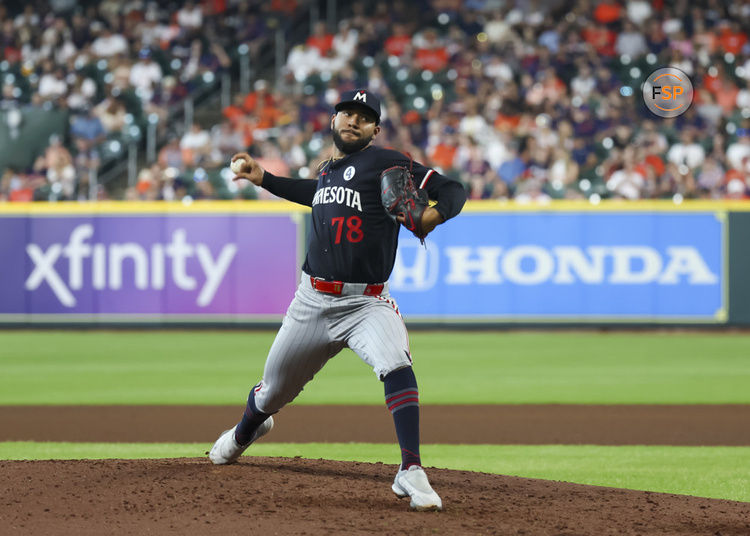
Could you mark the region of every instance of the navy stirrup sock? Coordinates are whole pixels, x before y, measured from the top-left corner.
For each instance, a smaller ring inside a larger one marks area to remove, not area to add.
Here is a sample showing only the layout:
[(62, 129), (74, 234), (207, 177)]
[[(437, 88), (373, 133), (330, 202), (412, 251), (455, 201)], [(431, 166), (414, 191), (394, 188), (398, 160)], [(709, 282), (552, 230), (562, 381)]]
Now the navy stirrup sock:
[(235, 439), (239, 445), (245, 445), (251, 441), (253, 435), (258, 428), (271, 415), (266, 413), (260, 412), (255, 404), (254, 396), (256, 386), (250, 392), (244, 414), (235, 431)]
[(419, 449), (419, 402), (417, 382), (411, 366), (390, 373), (383, 379), (384, 385), (386, 404), (393, 416), (397, 436), (401, 451), (402, 458), (401, 469), (405, 470), (412, 465), (421, 465)]

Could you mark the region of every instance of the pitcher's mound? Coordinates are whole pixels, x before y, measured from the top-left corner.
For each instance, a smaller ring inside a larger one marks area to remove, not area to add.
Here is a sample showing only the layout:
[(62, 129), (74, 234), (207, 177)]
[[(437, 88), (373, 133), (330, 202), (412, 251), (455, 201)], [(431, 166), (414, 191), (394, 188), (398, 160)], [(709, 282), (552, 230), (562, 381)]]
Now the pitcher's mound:
[(236, 465), (214, 466), (206, 459), (54, 461), (0, 461), (0, 524), (3, 534), (265, 534), (323, 535), (340, 534), (437, 534), (450, 535), (475, 534), (568, 536), (639, 535), (664, 535), (673, 534), (738, 536), (750, 534), (750, 503), (745, 503), (579, 485), (469, 472), (427, 468), (428, 477), (444, 502), (444, 512), (410, 512), (408, 499), (399, 500), (389, 489), (397, 467), (390, 465), (303, 459), (244, 457)]

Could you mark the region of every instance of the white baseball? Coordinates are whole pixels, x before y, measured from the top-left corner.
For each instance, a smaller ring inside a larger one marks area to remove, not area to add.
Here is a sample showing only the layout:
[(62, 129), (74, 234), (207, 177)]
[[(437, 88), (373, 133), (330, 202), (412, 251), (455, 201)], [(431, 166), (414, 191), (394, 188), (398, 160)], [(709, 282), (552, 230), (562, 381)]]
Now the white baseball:
[(236, 174), (242, 173), (243, 172), (243, 168), (247, 161), (245, 158), (239, 158), (235, 160), (230, 164), (230, 169)]

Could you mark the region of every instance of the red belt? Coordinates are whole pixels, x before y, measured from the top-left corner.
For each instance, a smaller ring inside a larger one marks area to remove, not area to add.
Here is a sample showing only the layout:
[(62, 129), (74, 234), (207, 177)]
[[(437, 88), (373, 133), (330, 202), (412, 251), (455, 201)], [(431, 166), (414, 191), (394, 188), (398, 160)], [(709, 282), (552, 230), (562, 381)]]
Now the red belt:
[[(312, 288), (320, 292), (337, 295), (341, 295), (344, 291), (344, 286), (348, 284), (341, 281), (327, 281), (310, 276)], [(380, 295), (384, 288), (385, 284), (369, 284), (364, 287), (363, 295), (373, 296)]]

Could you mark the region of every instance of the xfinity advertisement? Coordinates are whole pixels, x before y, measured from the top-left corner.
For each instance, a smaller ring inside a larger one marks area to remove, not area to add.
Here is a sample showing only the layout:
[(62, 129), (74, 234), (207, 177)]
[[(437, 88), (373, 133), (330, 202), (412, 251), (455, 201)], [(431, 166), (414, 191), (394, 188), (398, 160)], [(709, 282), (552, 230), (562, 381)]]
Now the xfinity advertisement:
[(391, 290), (407, 319), (504, 320), (707, 321), (725, 321), (727, 305), (724, 300), (724, 224), (714, 213), (522, 213), (463, 214), (428, 238), (424, 247), (403, 230), (395, 268), (391, 278)]
[(298, 284), (300, 224), (288, 215), (233, 215), (158, 216), (12, 217), (2, 218), (3, 233), (0, 245), (0, 319), (20, 315), (63, 315), (132, 316), (137, 320), (138, 315), (210, 317), (216, 315), (281, 318)]

